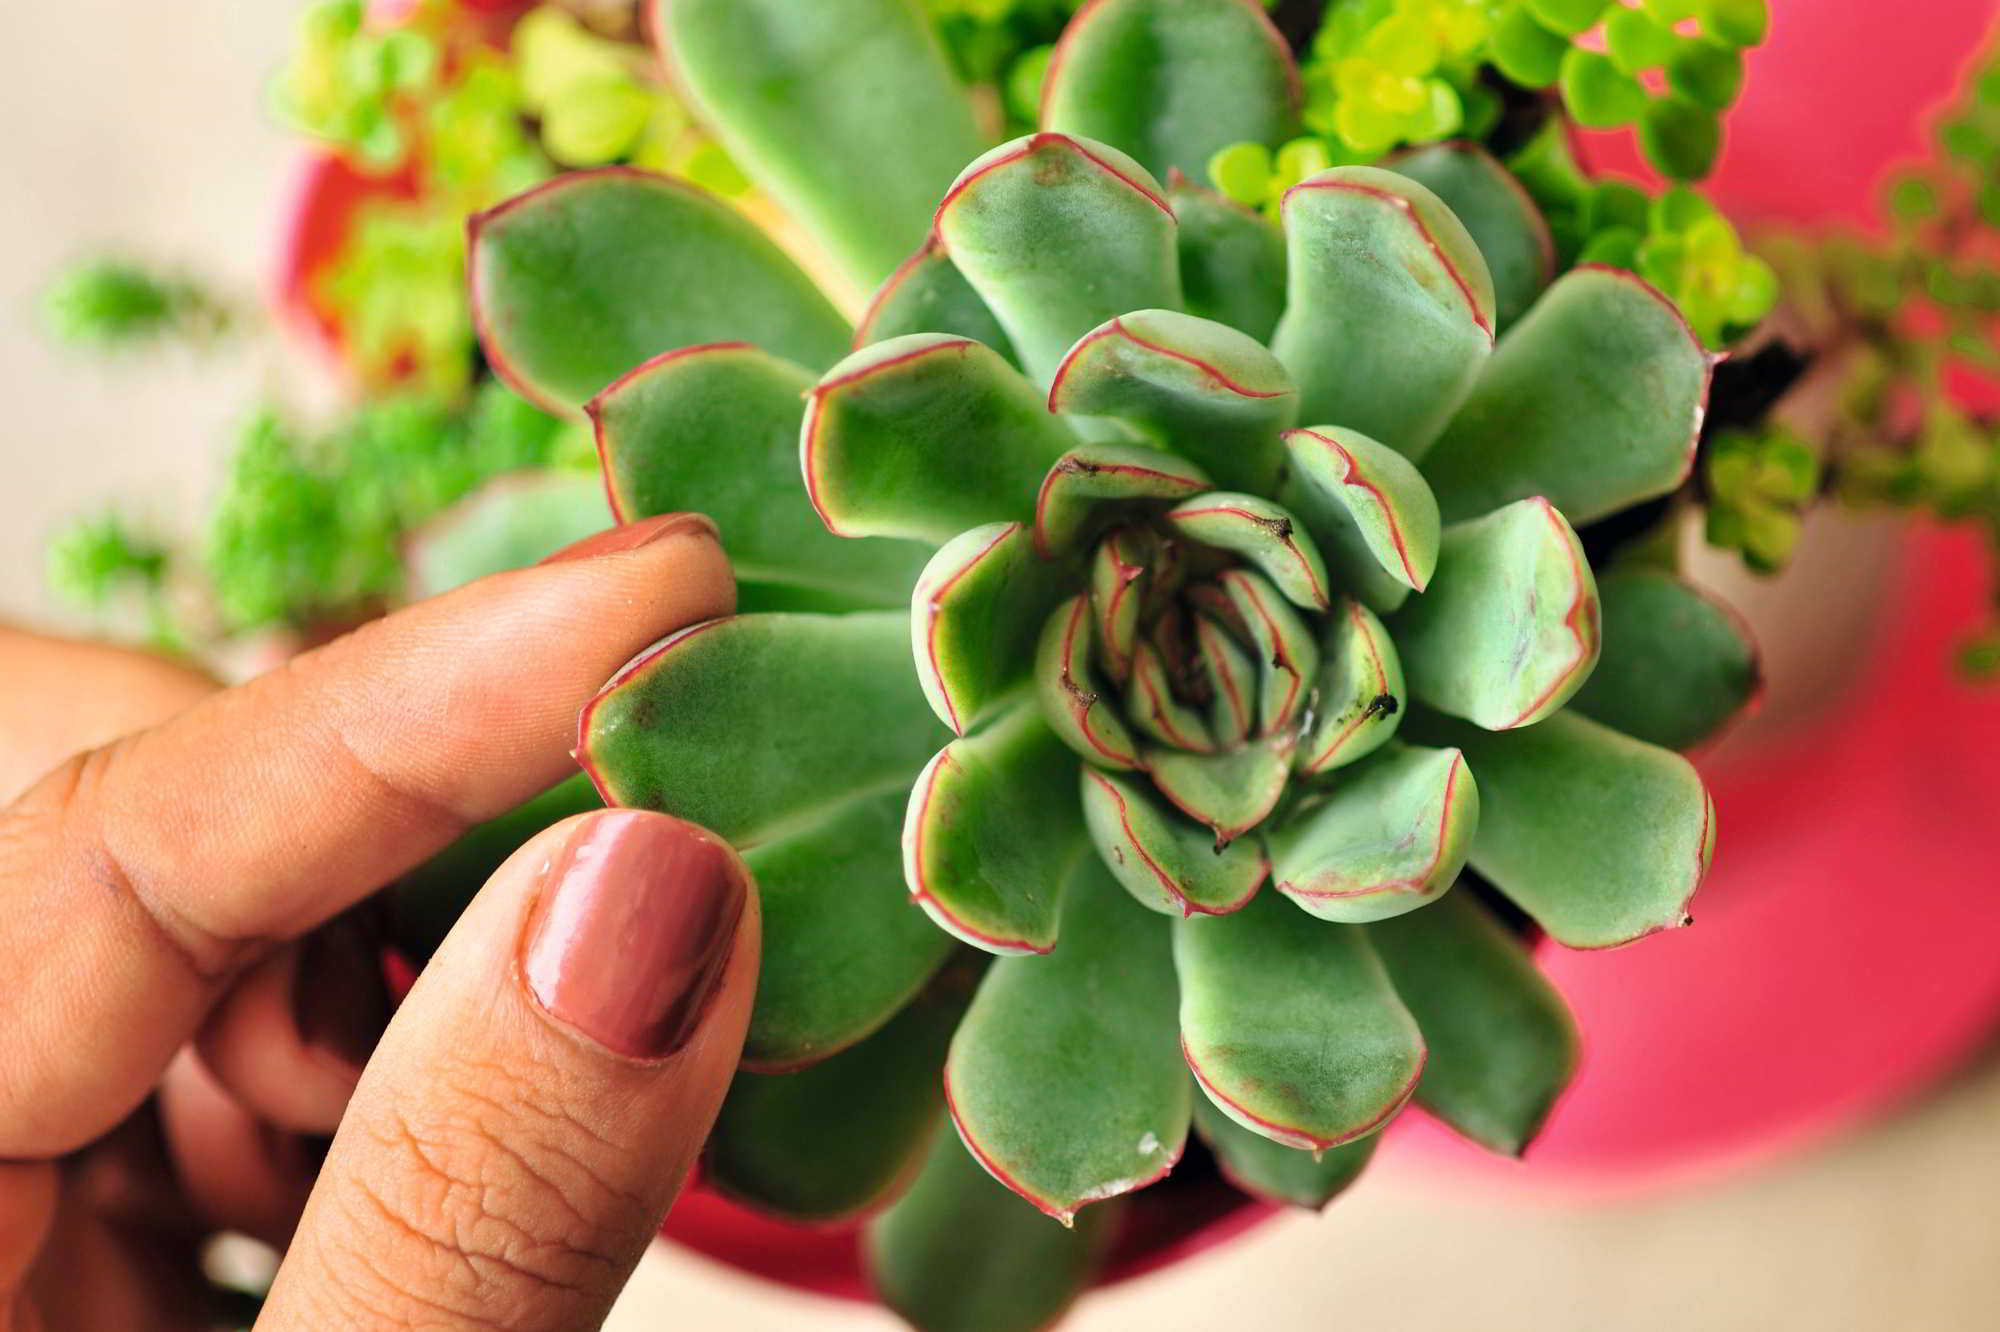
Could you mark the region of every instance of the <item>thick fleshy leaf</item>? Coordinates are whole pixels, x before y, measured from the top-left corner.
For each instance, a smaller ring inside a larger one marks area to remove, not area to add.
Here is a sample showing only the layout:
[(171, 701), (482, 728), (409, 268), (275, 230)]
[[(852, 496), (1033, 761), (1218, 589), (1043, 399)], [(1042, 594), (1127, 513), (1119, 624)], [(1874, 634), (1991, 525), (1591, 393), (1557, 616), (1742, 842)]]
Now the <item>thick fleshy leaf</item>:
[(1084, 837), (1082, 819), (1074, 782), (1075, 758), (1048, 729), (1033, 702), (1024, 702), (975, 735), (955, 740), (935, 757), (911, 790), (902, 841), (905, 881), (914, 898), (940, 927), (973, 946), (998, 954), (1045, 953), (1055, 946), (1063, 881)]
[(1259, 675), (1257, 665), (1250, 656), (1243, 641), (1210, 615), (1196, 615), (1194, 626), (1199, 665), (1211, 693), (1208, 730), (1218, 748), (1233, 749), (1253, 734), (1257, 716)]
[(595, 475), (570, 471), (521, 471), (500, 475), (425, 523), (406, 540), (403, 556), (407, 593), (413, 600), (433, 596), (496, 572), (529, 566), (567, 545), (609, 526), (603, 485)]
[(1597, 668), (1572, 701), (1573, 709), (1643, 741), (1684, 751), (1710, 738), (1753, 701), (1762, 685), (1757, 649), (1742, 621), (1726, 606), (1670, 573), (1652, 568), (1614, 569), (1598, 578), (1604, 646)]
[(899, 536), (940, 544), (980, 523), (1027, 518), (1046, 472), (1077, 440), (1046, 408), (1044, 396), (994, 350), (970, 339), (938, 334), (917, 334), (873, 344), (843, 359), (810, 391), (801, 436), (801, 457), (808, 494), (828, 530), (843, 536)]
[(1166, 1174), (1182, 1153), (1191, 1112), (1191, 1089), (1175, 1043), (1175, 982), (1167, 920), (1140, 907), (1088, 852), (1080, 857), (1064, 901), (1061, 944), (1048, 957), (1006, 958), (991, 966), (953, 1041), (944, 1079), (952, 1115), (967, 1145), (994, 1176), (1047, 1213), (1067, 1222), (1083, 1205), (1138, 1189)]
[(389, 915), (388, 933), (392, 942), (407, 958), (419, 963), (428, 960), (462, 912), (493, 872), (534, 835), (570, 816), (603, 807), (603, 801), (586, 775), (577, 773), (497, 818), (473, 827), (427, 861), (405, 872), (383, 892)]
[(1037, 640), (1050, 612), (1075, 582), (1075, 571), (1067, 564), (1044, 560), (1035, 552), (1032, 531), (1021, 523), (995, 523), (968, 530), (941, 547), (916, 582), (911, 598), (911, 632), (918, 679), (935, 713), (961, 736), (1030, 678)]
[(1292, 132), (1299, 84), (1288, 46), (1255, 0), (1101, 0), (1082, 9), (1065, 31), (1046, 75), (1041, 110), (1042, 128), (1098, 139), (1124, 149), (1158, 177), (1173, 169), (1200, 174), (1215, 153), (1241, 140), (1273, 145)]
[(909, 797), (901, 785), (848, 804), (820, 823), (752, 847), (744, 857), (758, 884), (762, 915), (762, 963), (743, 1056), (745, 1066), (764, 1072), (788, 1070), (825, 1058), (869, 1036), (912, 998), (950, 952), (952, 942), (909, 902), (904, 885), (899, 838)]
[(1273, 885), (1307, 912), (1324, 920), (1363, 923), (1403, 914), (1429, 904), (1453, 884), (1466, 860), (1479, 819), (1479, 789), (1459, 751), (1395, 745), (1351, 770), (1321, 800), (1304, 807), (1267, 837), (1273, 860)]
[(1272, 346), (1300, 385), (1302, 421), (1337, 421), (1416, 459), (1422, 457), (1470, 390), (1493, 344), (1494, 308), (1491, 279), (1471, 235), (1435, 194), (1405, 176), (1356, 165), (1318, 173), (1286, 193), (1283, 207), (1288, 245), (1288, 303)]
[(1113, 147), (1042, 132), (1001, 145), (966, 166), (938, 208), (935, 225), (954, 262), (1006, 330), (1028, 373), (1046, 387), (1072, 343), (1112, 317), (1137, 309), (1180, 307), (1181, 299), (1174, 217), (1155, 180), (1137, 163)]
[(932, 235), (875, 293), (854, 337), (856, 348), (910, 334), (929, 332), (966, 337), (984, 343), (1014, 362), (1013, 346), (995, 317), (951, 261), (940, 241)]
[(1263, 215), (1197, 185), (1180, 173), (1169, 173), (1169, 198), (1178, 219), (1178, 243), (1185, 307), (1190, 314), (1229, 325), (1268, 344), (1284, 309), (1286, 258), (1284, 234)]
[(472, 218), (469, 266), (473, 312), (483, 347), (496, 372), (525, 397), (551, 410), (572, 411), (634, 366), (664, 351), (693, 344), (744, 340), (811, 367), (829, 365), (842, 355), (851, 337), (846, 323), (801, 270), (743, 215), (687, 183), (623, 167), (566, 174)]
[(1424, 145), (1393, 157), (1384, 165), (1427, 186), (1452, 210), (1475, 241), (1487, 265), (1494, 288), (1497, 327), (1503, 332), (1525, 313), (1553, 277), (1556, 251), (1545, 219), (1518, 179), (1479, 145), (1461, 141)]
[(1577, 537), (1561, 514), (1544, 499), (1532, 498), (1445, 530), (1438, 570), (1431, 591), (1407, 604), (1394, 620), (1394, 631), (1411, 692), (1427, 703), (1493, 731), (1525, 726), (1549, 716), (1576, 692), (1597, 662), (1601, 638), (1595, 582)]
[(1447, 523), (1474, 517), (1521, 498), (1543, 495), (1575, 523), (1585, 523), (1675, 488), (1687, 477), (1705, 408), (1711, 359), (1678, 311), (1667, 299), (1630, 272), (1585, 264), (1562, 276), (1508, 335), (1423, 467)]
[(1688, 905), (1714, 854), (1714, 805), (1692, 765), (1677, 754), (1622, 735), (1567, 710), (1531, 727), (1496, 734), (1430, 714), (1414, 718), (1410, 725), (1425, 742), (1462, 747), (1481, 787), (1481, 817), (1470, 860), (1474, 868), (1529, 914), (1557, 941), (1578, 948), (1611, 947), (1690, 922)]
[(1149, 587), (1148, 559), (1157, 551), (1158, 541), (1149, 530), (1127, 528), (1112, 532), (1096, 546), (1090, 562), (1089, 583), (1099, 665), (1122, 687), (1130, 678), (1134, 653), (1139, 641), (1140, 611)]
[(1256, 892), (1270, 869), (1260, 840), (1246, 837), (1218, 849), (1212, 831), (1183, 819), (1154, 796), (1143, 781), (1109, 774), (1087, 766), (1082, 769), (1083, 808), (1091, 838), (1106, 868), (1142, 904), (1169, 915), (1221, 914), (1240, 909)]
[(1104, 768), (1125, 769), (1139, 766), (1137, 749), (1095, 664), (1095, 635), (1089, 597), (1078, 596), (1058, 608), (1044, 624), (1036, 651), (1034, 671), (1035, 692), (1045, 720), (1062, 741), (1088, 761)]
[(736, 162), (823, 245), (859, 291), (874, 288), (921, 240), (931, 210), (957, 170), (986, 146), (968, 97), (921, 11), (902, 0), (653, 0), (652, 31), (678, 82)]
[(1218, 579), (1249, 631), (1259, 665), (1259, 726), (1266, 733), (1288, 727), (1307, 703), (1319, 669), (1318, 644), (1309, 626), (1266, 579), (1251, 571), (1239, 568), (1224, 571)]
[(1199, 543), (1240, 554), (1261, 571), (1295, 604), (1313, 611), (1326, 611), (1330, 605), (1326, 567), (1310, 535), (1290, 513), (1272, 502), (1251, 495), (1220, 491), (1195, 496), (1169, 510), (1166, 521), (1177, 531)]
[(940, 1133), (916, 1182), (895, 1204), (869, 1225), (863, 1241), (871, 1287), (880, 1299), (914, 1327), (929, 1332), (1038, 1332), (1053, 1325), (1091, 1282), (1116, 1227), (1120, 1209), (1115, 1205), (1087, 1209), (1070, 1229), (1051, 1223), (984, 1171), (954, 1133)]
[(1518, 1156), (1528, 1147), (1577, 1068), (1578, 1038), (1574, 1022), (1560, 996), (1534, 966), (1526, 947), (1479, 902), (1468, 884), (1424, 910), (1368, 926), (1368, 935), (1406, 1006), (1416, 1018), (1430, 1052), (1416, 1095), (1419, 1105), (1487, 1149)]
[(1372, 1134), (1337, 1147), (1315, 1152), (1285, 1145), (1241, 1126), (1204, 1095), (1194, 1099), (1194, 1125), (1211, 1150), (1223, 1175), (1237, 1188), (1267, 1202), (1320, 1211), (1359, 1177), (1374, 1153), (1380, 1135)]
[(1265, 493), (1274, 486), (1285, 458), (1281, 435), (1296, 419), (1298, 395), (1286, 370), (1259, 341), (1227, 325), (1168, 310), (1145, 309), (1117, 316), (1084, 335), (1070, 350), (1055, 375), (1049, 395), (1050, 409), (1070, 415), (1114, 417), (1133, 425), (1163, 448), (1190, 458), (1225, 487)]
[(940, 1072), (963, 1002), (928, 994), (916, 1000), (876, 1035), (803, 1071), (779, 1075), (739, 1071), (720, 1110), (702, 1155), (702, 1177), (705, 1184), (757, 1210), (812, 1225), (847, 1221), (881, 1208), (913, 1180), (943, 1119)]
[(1151, 748), (1146, 751), (1146, 767), (1159, 791), (1183, 813), (1212, 829), (1216, 846), (1226, 845), (1261, 823), (1284, 793), (1290, 772), (1295, 737), (1281, 732), (1213, 755)]
[(1298, 749), (1298, 769), (1309, 775), (1325, 773), (1368, 756), (1395, 734), (1407, 705), (1402, 667), (1393, 641), (1375, 615), (1357, 601), (1343, 600), (1328, 620), (1320, 644), (1320, 670), (1311, 723)]
[(813, 514), (799, 470), (799, 434), (812, 373), (757, 348), (738, 343), (681, 348), (653, 358), (614, 382), (585, 407), (595, 424), (606, 489), (620, 522), (681, 510), (698, 510), (715, 519), (738, 578), (840, 593), (884, 607), (900, 605), (927, 552), (914, 543), (892, 540), (848, 541), (831, 535)]
[(1210, 753), (1216, 746), (1210, 726), (1203, 716), (1173, 693), (1172, 682), (1159, 651), (1150, 640), (1143, 639), (1135, 646), (1132, 677), (1125, 688), (1124, 709), (1126, 718), (1141, 731), (1170, 748)]
[(1403, 1106), (1416, 1084), (1426, 1056), (1422, 1038), (1360, 927), (1315, 920), (1275, 895), (1265, 894), (1231, 915), (1190, 917), (1174, 924), (1174, 957), (1180, 985), (1181, 1039), (1188, 1063), (1209, 1099), (1240, 1125), (1271, 1140), (1301, 1149), (1323, 1149), (1352, 1141), (1380, 1127)]
[(657, 809), (701, 824), (742, 846), (816, 823), (849, 801), (903, 785), (923, 765), (943, 736), (910, 670), (907, 614), (899, 611), (844, 615), (754, 614), (709, 621), (671, 635), (629, 662), (582, 711), (578, 757), (610, 804)]
[(1121, 514), (1186, 498), (1211, 488), (1207, 474), (1192, 462), (1177, 455), (1137, 445), (1106, 443), (1084, 445), (1067, 453), (1047, 472), (1038, 495), (1035, 513), (1036, 548), (1051, 558), (1073, 550)]
[(1285, 438), (1291, 464), (1281, 498), (1312, 534), (1335, 581), (1344, 592), (1383, 613), (1399, 608), (1411, 590), (1424, 591), (1436, 567), (1441, 529), (1436, 502), (1414, 465), (1399, 453), (1359, 433), (1335, 427), (1315, 427), (1289, 431)]

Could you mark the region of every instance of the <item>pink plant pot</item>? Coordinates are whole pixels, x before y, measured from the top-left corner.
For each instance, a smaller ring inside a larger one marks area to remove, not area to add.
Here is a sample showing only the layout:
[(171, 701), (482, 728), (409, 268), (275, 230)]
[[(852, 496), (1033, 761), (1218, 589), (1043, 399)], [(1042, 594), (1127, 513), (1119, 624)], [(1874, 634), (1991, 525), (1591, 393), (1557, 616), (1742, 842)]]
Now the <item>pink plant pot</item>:
[[(1952, 666), (1955, 641), (1985, 613), (1986, 557), (1973, 534), (1919, 528), (1904, 545), (1879, 627), (1843, 698), (1806, 732), (1750, 752), (1733, 749), (1704, 764), (1722, 823), (1714, 870), (1695, 903), (1696, 926), (1605, 955), (1546, 948), (1539, 960), (1577, 1014), (1586, 1039), (1584, 1068), (1523, 1163), (1492, 1158), (1417, 1115), (1397, 1127), (1383, 1162), (1551, 1194), (1628, 1192), (1692, 1181), (1804, 1147), (1913, 1096), (1977, 1053), (2000, 1025), (2000, 841), (1991, 828), (2000, 790), (2000, 689), (1958, 680)], [(1926, 157), (1926, 114), (1952, 95), (1995, 15), (1991, 0), (1928, 0), (1892, 22), (1872, 0), (1775, 0), (1771, 40), (1755, 52), (1712, 188), (1723, 209), (1742, 222), (1875, 227), (1879, 181), (1889, 166)], [(1645, 176), (1628, 134), (1589, 134), (1585, 151), (1597, 168)], [(1975, 407), (1994, 408), (1993, 388), (1968, 380), (1959, 386)]]
[[(818, 1229), (772, 1219), (705, 1189), (696, 1181), (682, 1196), (662, 1230), (663, 1236), (689, 1250), (740, 1271), (798, 1289), (843, 1299), (868, 1300), (874, 1298), (862, 1260), (860, 1224)], [(1134, 1195), (1128, 1202), (1097, 1285), (1112, 1285), (1184, 1260), (1230, 1240), (1276, 1214), (1277, 1208), (1254, 1200), (1212, 1174), (1173, 1189), (1156, 1188)]]
[[(284, 209), (277, 260), (269, 279), (269, 299), (283, 326), (302, 342), (323, 353), (335, 370), (348, 371), (338, 315), (317, 297), (320, 278), (342, 254), (360, 210), (376, 199), (415, 200), (423, 185), (414, 169), (407, 166), (388, 173), (371, 173), (324, 147), (308, 147), (298, 156)], [(467, 45), (505, 45), (518, 18), (539, 0), (457, 0), (456, 23)], [(417, 0), (370, 0), (369, 22), (380, 27), (393, 27), (417, 11)]]
[(271, 280), (270, 300), (283, 326), (299, 342), (321, 353), (335, 369), (346, 372), (339, 316), (318, 298), (317, 289), (323, 274), (338, 260), (351, 232), (357, 212), (370, 202), (379, 198), (414, 199), (419, 188), (414, 173), (406, 169), (387, 175), (370, 175), (331, 152), (309, 148), (295, 162), (277, 261)]
[(1392, 1134), (1384, 1162), (1559, 1195), (1632, 1192), (1698, 1180), (1814, 1143), (1929, 1086), (1979, 1050), (2000, 1026), (2000, 880), (1992, 818), (2000, 797), (2000, 690), (1956, 677), (1953, 646), (1981, 612), (1986, 556), (1975, 533), (1922, 528), (1902, 548), (1882, 632), (1825, 721), (1795, 736), (1705, 767), (1722, 821), (1715, 868), (1694, 905), (1695, 925), (1610, 954), (1545, 947), (1539, 961), (1577, 1014), (1586, 1039), (1583, 1070), (1523, 1162), (1492, 1157), (1414, 1114)]

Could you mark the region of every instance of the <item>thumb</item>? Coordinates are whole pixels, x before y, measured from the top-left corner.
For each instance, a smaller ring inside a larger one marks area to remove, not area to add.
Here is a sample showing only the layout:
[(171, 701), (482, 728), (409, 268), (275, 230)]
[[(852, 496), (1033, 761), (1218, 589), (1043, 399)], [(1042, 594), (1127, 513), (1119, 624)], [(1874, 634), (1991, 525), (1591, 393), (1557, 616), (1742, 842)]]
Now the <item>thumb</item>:
[(737, 1063), (755, 984), (760, 938), (757, 902), (746, 868), (726, 843), (701, 829), (655, 813), (612, 809), (572, 818), (531, 839), (486, 884), (402, 1005), (360, 1080), (265, 1309), (258, 1329), (399, 1326), (562, 1332), (598, 1327), (662, 1219), (709, 1129)]

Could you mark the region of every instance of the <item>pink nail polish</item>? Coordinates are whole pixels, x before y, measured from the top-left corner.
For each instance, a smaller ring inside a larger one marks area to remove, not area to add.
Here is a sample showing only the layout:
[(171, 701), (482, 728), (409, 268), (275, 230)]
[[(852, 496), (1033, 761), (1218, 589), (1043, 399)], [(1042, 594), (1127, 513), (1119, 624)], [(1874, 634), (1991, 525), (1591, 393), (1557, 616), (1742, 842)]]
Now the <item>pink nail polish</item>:
[(520, 969), (539, 1006), (559, 1020), (616, 1052), (638, 1058), (662, 1058), (681, 1049), (700, 1025), (725, 971), (750, 890), (747, 871), (727, 843), (694, 825), (646, 811), (613, 810), (579, 821), (549, 867), (524, 935)]
[(720, 540), (719, 528), (705, 514), (691, 512), (658, 515), (608, 529), (580, 540), (542, 559), (540, 565), (581, 560), (638, 549), (674, 535), (701, 533), (714, 540)]

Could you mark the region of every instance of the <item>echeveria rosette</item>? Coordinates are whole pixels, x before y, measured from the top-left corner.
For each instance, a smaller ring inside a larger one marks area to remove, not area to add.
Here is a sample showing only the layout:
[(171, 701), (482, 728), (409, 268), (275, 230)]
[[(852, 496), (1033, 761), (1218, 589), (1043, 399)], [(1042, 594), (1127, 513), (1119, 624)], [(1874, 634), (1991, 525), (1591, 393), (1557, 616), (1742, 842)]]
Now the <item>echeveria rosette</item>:
[[(698, 507), (719, 519), (751, 612), (675, 634), (623, 669), (585, 713), (579, 755), (607, 798), (701, 821), (744, 847), (764, 890), (767, 954), (745, 1064), (764, 1073), (816, 1065), (814, 1105), (746, 1077), (710, 1174), (729, 1192), (798, 1216), (856, 1215), (919, 1183), (876, 1227), (870, 1249), (893, 1302), (942, 1298), (920, 1278), (941, 1208), (983, 1214), (985, 1181), (928, 1149), (937, 1079), (961, 1139), (992, 1176), (1057, 1218), (1161, 1178), (1196, 1129), (1229, 1177), (1257, 1195), (1318, 1207), (1354, 1177), (1379, 1127), (1410, 1099), (1494, 1150), (1520, 1152), (1568, 1079), (1576, 1053), (1567, 1015), (1484, 897), (1497, 890), (1561, 944), (1605, 948), (1681, 922), (1714, 847), (1712, 808), (1690, 764), (1668, 749), (1708, 735), (1746, 698), (1755, 675), (1735, 624), (1663, 569), (1593, 570), (1574, 528), (1675, 491), (1688, 473), (1711, 361), (1669, 303), (1630, 274), (1584, 266), (1548, 281), (1541, 221), (1489, 156), (1466, 147), (1432, 181), (1360, 166), (1318, 173), (1287, 196), (1281, 229), (1165, 171), (1212, 150), (1200, 119), (1168, 114), (1206, 97), (1283, 120), (1288, 69), (1238, 88), (1173, 42), (1230, 24), (1269, 52), (1261, 11), (1238, 0), (1099, 0), (1073, 26), (1047, 106), (1150, 127), (1119, 146), (1052, 129), (992, 148), (941, 189), (930, 235), (879, 289), (848, 355), (825, 348), (829, 309), (751, 227), (689, 193), (602, 173), (567, 177), (479, 230), (474, 255), (489, 356), (513, 378), (590, 409), (619, 516)], [(811, 1154), (799, 1120), (850, 1113), (900, 1128), (845, 1155), (781, 1170), (782, 1143)], [(903, 1036), (905, 1005), (963, 987), (952, 957), (991, 955), (947, 1044)], [(1129, 40), (1131, 13), (1151, 14), (1158, 65), (1112, 94), (1062, 80), (1126, 78), (1144, 51), (1095, 60), (1080, 44)], [(1005, 1229), (1000, 1267), (1054, 1262), (1033, 1233)], [(698, 274), (757, 266), (755, 311)], [(712, 253), (646, 270), (682, 234)], [(1499, 293), (1486, 254), (1511, 255)]]

